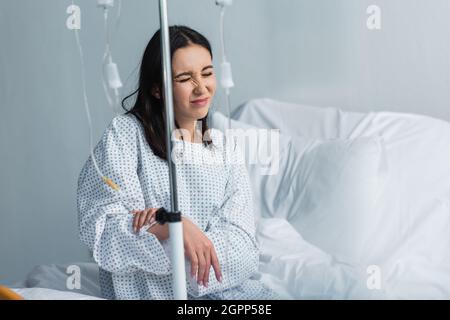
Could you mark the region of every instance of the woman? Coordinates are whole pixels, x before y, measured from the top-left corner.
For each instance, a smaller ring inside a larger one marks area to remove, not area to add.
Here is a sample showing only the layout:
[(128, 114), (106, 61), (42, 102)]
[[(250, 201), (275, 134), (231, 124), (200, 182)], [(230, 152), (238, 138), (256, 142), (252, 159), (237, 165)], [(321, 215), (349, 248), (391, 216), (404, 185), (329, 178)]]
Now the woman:
[[(255, 236), (255, 227), (249, 178), (236, 145), (228, 142), (220, 131), (208, 128), (208, 111), (216, 90), (216, 79), (212, 62), (212, 52), (208, 40), (196, 31), (182, 26), (174, 26), (169, 28), (173, 74), (173, 92), (176, 126), (180, 130), (174, 137), (175, 160), (179, 162), (176, 167), (179, 206), (182, 216), (185, 255), (189, 274), (187, 285), (189, 299), (271, 299), (276, 297), (273, 292), (251, 277), (258, 269), (258, 246)], [(143, 56), (138, 89), (123, 101), (138, 93), (134, 107), (125, 114), (114, 118), (94, 151), (101, 171), (121, 187), (120, 194), (102, 182), (97, 175), (91, 158), (84, 164), (78, 183), (78, 202), (80, 238), (93, 251), (93, 255), (100, 268), (100, 282), (103, 295), (110, 299), (173, 299), (171, 267), (168, 252), (168, 225), (153, 224), (155, 211), (162, 206), (170, 210), (170, 192), (166, 143), (165, 111), (162, 90), (162, 77), (160, 47), (160, 31), (151, 38)]]

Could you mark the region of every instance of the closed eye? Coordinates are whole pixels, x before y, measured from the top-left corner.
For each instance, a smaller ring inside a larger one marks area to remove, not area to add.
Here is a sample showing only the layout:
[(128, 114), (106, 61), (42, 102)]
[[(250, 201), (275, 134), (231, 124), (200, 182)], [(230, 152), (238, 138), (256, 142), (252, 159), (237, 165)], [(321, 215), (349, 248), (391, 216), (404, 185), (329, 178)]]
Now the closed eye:
[[(187, 78), (177, 80), (178, 82), (182, 82), (183, 83), (188, 81), (191, 80), (191, 77)], [(212, 71), (211, 73), (203, 74), (202, 76), (204, 77), (208, 77), (213, 75)]]

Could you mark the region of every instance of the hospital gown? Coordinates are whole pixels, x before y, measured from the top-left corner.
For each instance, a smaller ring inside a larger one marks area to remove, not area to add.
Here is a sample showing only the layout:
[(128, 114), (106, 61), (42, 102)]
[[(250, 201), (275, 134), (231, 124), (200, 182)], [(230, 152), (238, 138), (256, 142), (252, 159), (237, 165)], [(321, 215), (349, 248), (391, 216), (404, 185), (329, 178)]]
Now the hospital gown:
[[(90, 249), (100, 269), (100, 282), (102, 294), (107, 299), (173, 299), (171, 264), (168, 240), (160, 241), (143, 227), (136, 235), (132, 228), (133, 215), (129, 212), (134, 209), (139, 210), (164, 207), (170, 210), (170, 188), (167, 162), (156, 156), (146, 141), (142, 124), (132, 115), (120, 115), (113, 119), (94, 150), (95, 157), (103, 174), (119, 185), (121, 192), (115, 191), (103, 182), (96, 172), (90, 156), (82, 169), (78, 182), (77, 202), (80, 238)], [(214, 268), (210, 270), (208, 287), (200, 286), (190, 275), (190, 264), (186, 257), (186, 282), (189, 299), (278, 299), (277, 295), (258, 280), (259, 246), (255, 237), (255, 224), (250, 185), (242, 154), (234, 143), (230, 143), (219, 130), (211, 129), (212, 146), (174, 139), (173, 157), (177, 164), (176, 168), (179, 209), (183, 215), (195, 223), (212, 242), (217, 253), (223, 276), (222, 284), (215, 278)]]

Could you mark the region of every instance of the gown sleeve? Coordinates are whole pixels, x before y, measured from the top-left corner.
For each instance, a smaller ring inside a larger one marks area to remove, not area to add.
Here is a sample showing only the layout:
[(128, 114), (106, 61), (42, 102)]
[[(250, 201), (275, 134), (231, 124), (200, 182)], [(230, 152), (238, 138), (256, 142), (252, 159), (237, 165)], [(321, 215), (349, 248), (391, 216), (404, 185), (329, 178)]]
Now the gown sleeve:
[[(232, 148), (228, 172), (228, 180), (225, 189), (225, 194), (223, 203), (213, 214), (206, 229), (205, 234), (212, 242), (217, 253), (223, 277), (222, 284), (215, 277), (214, 269), (211, 268), (209, 278), (208, 288), (201, 286), (196, 287), (191, 293), (196, 297), (229, 289), (239, 285), (249, 278), (258, 271), (259, 257), (259, 247), (255, 235), (256, 230), (254, 214), (252, 194), (248, 172), (245, 165), (243, 154), (236, 142)], [(228, 258), (225, 257), (228, 250)]]
[(79, 229), (79, 236), (81, 240), (93, 252), (93, 256), (100, 268), (115, 274), (128, 274), (138, 271), (142, 271), (160, 275), (167, 275), (171, 273), (170, 261), (160, 241), (152, 234), (143, 229), (137, 234), (133, 233), (132, 224), (133, 216), (129, 211), (146, 209), (138, 174), (139, 153), (138, 124), (128, 116), (119, 116), (114, 118), (104, 133), (102, 138), (95, 148), (94, 153), (99, 167), (103, 174), (113, 180), (120, 188), (120, 193), (105, 184), (97, 174), (90, 156), (82, 169), (78, 181), (77, 202)]

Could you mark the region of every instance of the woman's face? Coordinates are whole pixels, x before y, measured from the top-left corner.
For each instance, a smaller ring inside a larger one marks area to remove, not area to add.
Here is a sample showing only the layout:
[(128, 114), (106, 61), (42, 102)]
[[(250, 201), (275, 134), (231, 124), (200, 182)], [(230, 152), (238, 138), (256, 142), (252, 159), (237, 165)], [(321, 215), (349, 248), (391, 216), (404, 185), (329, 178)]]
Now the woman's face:
[(207, 114), (216, 90), (216, 78), (212, 63), (211, 56), (208, 50), (201, 46), (193, 44), (175, 51), (172, 59), (173, 79), (173, 89), (175, 116), (180, 125), (187, 121), (195, 121), (205, 117)]

